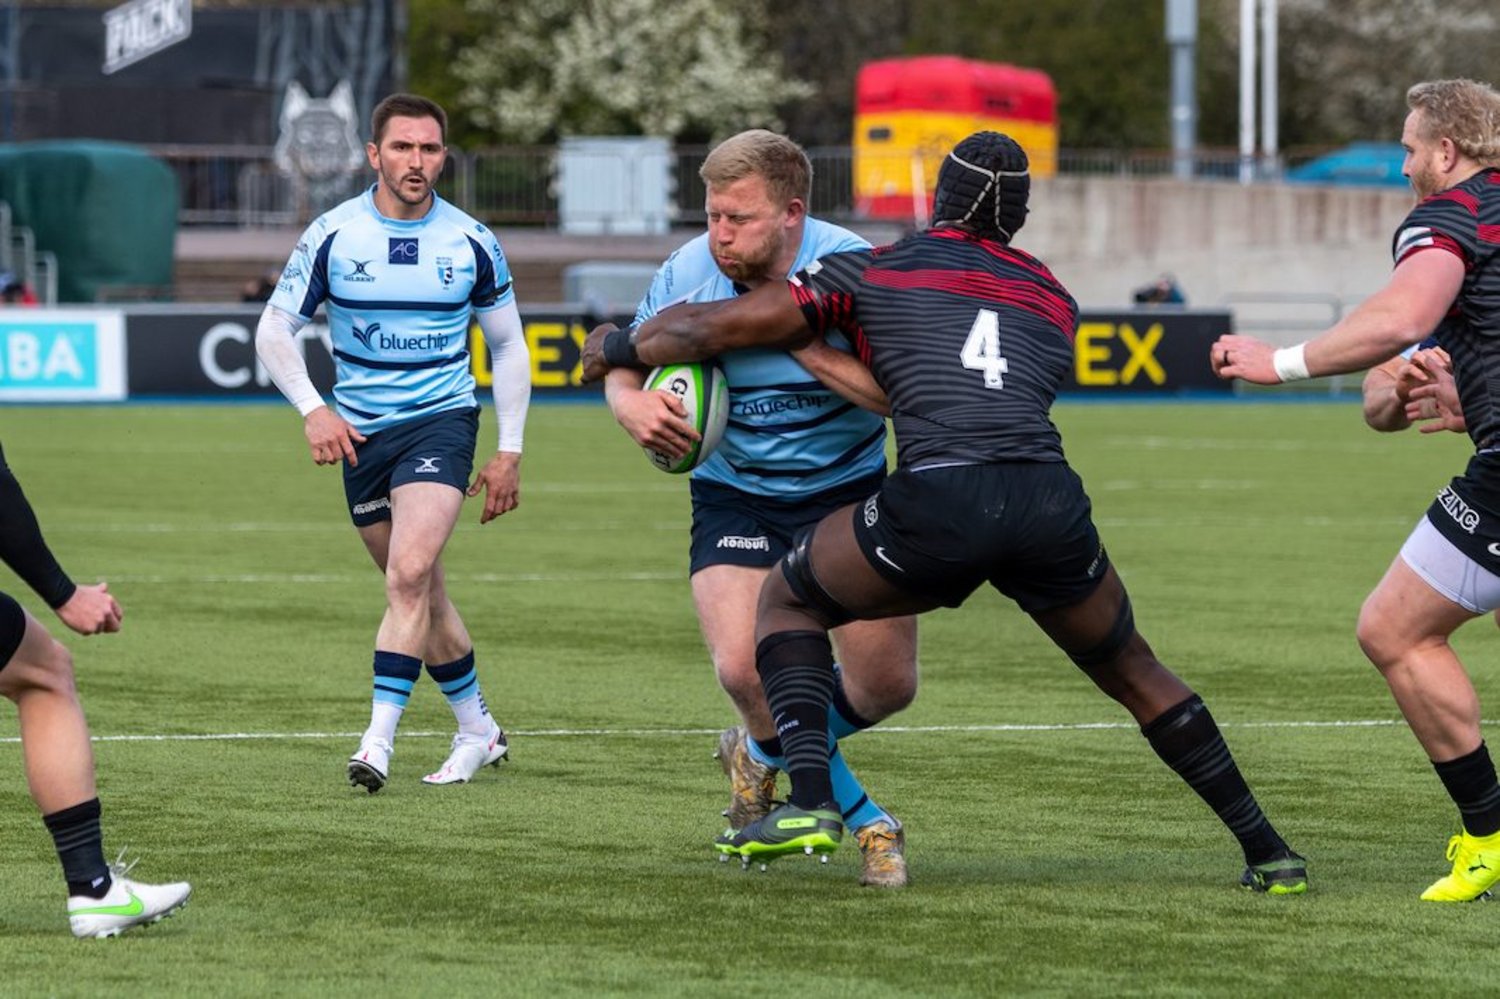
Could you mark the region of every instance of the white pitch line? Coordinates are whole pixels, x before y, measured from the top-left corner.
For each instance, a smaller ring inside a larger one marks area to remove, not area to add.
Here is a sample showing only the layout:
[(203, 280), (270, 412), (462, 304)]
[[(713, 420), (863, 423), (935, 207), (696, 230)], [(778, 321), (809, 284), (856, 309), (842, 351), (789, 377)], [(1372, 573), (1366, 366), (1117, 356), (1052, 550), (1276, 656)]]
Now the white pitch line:
[[(866, 734), (988, 733), (1031, 732), (1070, 732), (1112, 730), (1136, 731), (1139, 727), (1132, 722), (1097, 722), (1093, 723), (1008, 723), (965, 725), (880, 726), (866, 730)], [(98, 735), (92, 737), (94, 742), (158, 742), (269, 741), (355, 739), (362, 736), (362, 731), (341, 732), (248, 732)], [(676, 737), (718, 735), (722, 728), (637, 729), (590, 728), (569, 729), (510, 730), (507, 734), (512, 737), (533, 738), (625, 737), (632, 738)], [(1364, 728), (1389, 727), (1406, 724), (1402, 719), (1354, 719), (1356, 720), (1220, 722), (1219, 728), (1269, 729)], [(399, 738), (451, 738), (452, 730), (401, 732)], [(3, 737), (0, 744), (20, 743), (19, 737)]]
[[(176, 576), (161, 574), (111, 574), (108, 579), (110, 583), (183, 585), (188, 584), (270, 585), (293, 584), (343, 584), (367, 582), (376, 576), (367, 573), (258, 573)], [(590, 572), (568, 573), (469, 573), (445, 572), (447, 580), (471, 583), (505, 583), (538, 582), (542, 583), (686, 581), (685, 570), (668, 572), (624, 572), (612, 573)]]

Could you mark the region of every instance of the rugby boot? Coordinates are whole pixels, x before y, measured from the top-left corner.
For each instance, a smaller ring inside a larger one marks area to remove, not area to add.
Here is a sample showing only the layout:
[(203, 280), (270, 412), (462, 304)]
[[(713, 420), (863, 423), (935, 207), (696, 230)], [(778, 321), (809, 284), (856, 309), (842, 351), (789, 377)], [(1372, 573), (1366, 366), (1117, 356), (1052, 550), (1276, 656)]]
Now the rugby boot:
[(824, 855), (823, 860), (839, 846), (843, 835), (842, 817), (836, 803), (827, 802), (808, 811), (787, 802), (740, 830), (728, 829), (715, 840), (715, 847), (723, 856), (738, 855), (746, 866), (752, 861), (765, 862), (784, 855), (798, 853)]
[(906, 886), (909, 880), (907, 864), (904, 853), (905, 845), (904, 826), (894, 818), (882, 818), (854, 830), (854, 835), (862, 856), (862, 870), (858, 884), (866, 886), (897, 888)]
[(347, 770), (350, 786), (362, 786), (371, 794), (378, 792), (386, 783), (389, 770), (389, 763), (393, 750), (391, 743), (378, 737), (366, 737), (362, 741), (358, 750), (349, 758)]
[(1240, 879), (1240, 885), (1249, 890), (1279, 896), (1302, 894), (1309, 890), (1305, 859), (1289, 850), (1284, 856), (1247, 866)]
[(443, 785), (468, 782), (483, 766), (497, 766), (507, 756), (508, 746), (504, 730), (497, 724), (492, 722), (490, 733), (484, 736), (477, 736), (461, 732), (453, 737), (450, 755), (439, 770), (423, 777), (422, 782), (431, 785)]
[(748, 748), (748, 734), (743, 726), (735, 726), (722, 731), (715, 755), (731, 785), (731, 799), (729, 807), (724, 813), (732, 829), (742, 829), (769, 813), (774, 803), (777, 769), (760, 763), (751, 757)]
[(1500, 878), (1500, 833), (1479, 837), (1463, 832), (1452, 837), (1447, 845), (1446, 858), (1454, 863), (1450, 874), (1433, 883), (1420, 896), (1421, 900), (1441, 902), (1465, 902), (1490, 898), (1490, 890)]

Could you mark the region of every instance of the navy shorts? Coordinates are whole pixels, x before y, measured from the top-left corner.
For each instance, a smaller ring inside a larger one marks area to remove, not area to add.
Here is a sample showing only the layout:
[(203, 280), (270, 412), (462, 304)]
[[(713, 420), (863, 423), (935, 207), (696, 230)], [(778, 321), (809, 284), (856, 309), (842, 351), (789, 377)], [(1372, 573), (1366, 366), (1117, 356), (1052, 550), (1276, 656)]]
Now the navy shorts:
[(1110, 564), (1091, 518), (1091, 504), (1076, 473), (1065, 462), (966, 465), (893, 473), (878, 494), (854, 512), (854, 532), (865, 558), (892, 585), (950, 607), (958, 606), (983, 583), (988, 582), (1030, 614), (1077, 603), (1093, 593)]
[(13, 656), (24, 638), (26, 627), (26, 615), (20, 604), (12, 597), (0, 591), (0, 669), (3, 669)]
[(365, 442), (356, 446), (357, 466), (344, 465), (344, 484), (351, 517), (355, 526), (362, 527), (391, 519), (390, 492), (397, 486), (416, 481), (436, 481), (466, 492), (472, 471), (477, 435), (479, 407), (447, 411), (397, 425), (369, 435)]
[(790, 549), (799, 533), (845, 505), (864, 501), (879, 489), (886, 473), (880, 472), (807, 496), (776, 498), (761, 496), (716, 483), (691, 480), (692, 518), (690, 557), (690, 575), (708, 566), (722, 564), (764, 568), (772, 566)]

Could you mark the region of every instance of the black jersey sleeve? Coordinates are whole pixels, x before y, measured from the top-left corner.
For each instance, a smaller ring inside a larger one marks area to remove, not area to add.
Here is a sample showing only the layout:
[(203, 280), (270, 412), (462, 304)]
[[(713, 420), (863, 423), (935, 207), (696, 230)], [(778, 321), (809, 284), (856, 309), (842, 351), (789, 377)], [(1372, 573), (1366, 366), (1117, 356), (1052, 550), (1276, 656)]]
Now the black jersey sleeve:
[(787, 278), (790, 289), (810, 328), (821, 335), (840, 329), (848, 336), (862, 360), (869, 364), (868, 348), (856, 317), (856, 294), (874, 251), (866, 248), (827, 255), (815, 261), (802, 271)]
[(10, 469), (0, 448), (0, 558), (52, 608), (59, 608), (72, 597), (76, 587), (57, 561), (46, 544), (36, 517), (18, 481)]
[(1478, 236), (1477, 200), (1466, 190), (1450, 189), (1424, 199), (1409, 213), (1393, 239), (1393, 260), (1398, 265), (1413, 253), (1435, 248), (1451, 252), (1463, 260), (1467, 268), (1473, 266)]

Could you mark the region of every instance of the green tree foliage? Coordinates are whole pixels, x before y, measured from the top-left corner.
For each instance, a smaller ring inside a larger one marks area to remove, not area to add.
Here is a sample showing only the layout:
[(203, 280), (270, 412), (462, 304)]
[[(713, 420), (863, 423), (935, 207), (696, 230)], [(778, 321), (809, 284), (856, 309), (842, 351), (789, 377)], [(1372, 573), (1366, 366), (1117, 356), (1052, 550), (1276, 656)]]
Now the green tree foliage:
[(753, 126), (781, 127), (778, 105), (809, 95), (811, 87), (786, 75), (779, 57), (769, 47), (760, 5), (742, 5), (714, 0), (529, 0), (521, 5), (508, 0), (467, 0), (467, 13), (493, 27), (470, 39), (455, 55), (452, 69), (464, 83), (456, 99), (469, 124), (500, 141), (526, 142), (551, 141), (563, 135), (658, 135), (698, 142)]
[(1058, 88), (1061, 144), (1070, 148), (1113, 148), (1167, 145), (1169, 74), (1163, 0), (1031, 0), (1025, 3), (1004, 3), (993, 0), (923, 0), (919, 16), (912, 16), (905, 54), (944, 53), (1041, 69), (1049, 74)]
[[(1354, 140), (1398, 141), (1406, 109), (1404, 95), (1410, 84), (1430, 78), (1467, 77), (1495, 82), (1500, 61), (1500, 8), (1490, 0), (1279, 0), (1278, 128), (1282, 147), (1339, 145)], [(1218, 33), (1204, 42), (1227, 53), (1222, 63), (1204, 65), (1200, 86), (1215, 87), (1214, 75), (1238, 80), (1238, 0), (1202, 0), (1205, 34)], [(1221, 79), (1217, 89), (1238, 95), (1237, 83), (1227, 87)]]
[(490, 23), (467, 9), (466, 0), (408, 0), (408, 30), (409, 88), (438, 102), (450, 113), (448, 140), (450, 146), (466, 147), (477, 146), (493, 141), (493, 137), (474, 127), (462, 112), (459, 98), (465, 83), (454, 69), (455, 60), (471, 40), (490, 31)]

